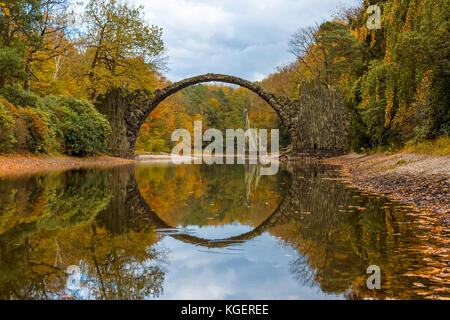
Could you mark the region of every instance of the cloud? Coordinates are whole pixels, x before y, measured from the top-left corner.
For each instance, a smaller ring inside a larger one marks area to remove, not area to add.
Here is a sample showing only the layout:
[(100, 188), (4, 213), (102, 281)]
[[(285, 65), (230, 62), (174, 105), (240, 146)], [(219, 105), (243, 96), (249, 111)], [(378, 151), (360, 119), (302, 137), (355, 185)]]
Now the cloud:
[(287, 52), (287, 45), (290, 35), (295, 32), (298, 28), (328, 19), (339, 6), (357, 4), (359, 0), (338, 1), (334, 0), (153, 0), (149, 1), (137, 0), (136, 5), (144, 5), (147, 19), (149, 23), (164, 27), (164, 38), (168, 51), (170, 70), (167, 75), (170, 80), (175, 81), (188, 77), (211, 72), (228, 74), (242, 77), (251, 81), (260, 80), (274, 71), (277, 66), (288, 63), (294, 59)]
[[(342, 295), (327, 294), (315, 287), (311, 287), (295, 280), (290, 270), (290, 265), (297, 253), (293, 248), (280, 244), (280, 239), (265, 233), (260, 236), (242, 244), (236, 244), (231, 248), (201, 249), (193, 245), (183, 243), (170, 237), (165, 237), (154, 247), (157, 251), (162, 250), (167, 250), (169, 263), (165, 267), (164, 291), (158, 299), (193, 299), (197, 300), (212, 299), (250, 299), (254, 300), (267, 299), (286, 299), (295, 297), (297, 299), (343, 299)], [(207, 229), (214, 229), (214, 227), (203, 227)], [(306, 264), (303, 268), (310, 268)]]

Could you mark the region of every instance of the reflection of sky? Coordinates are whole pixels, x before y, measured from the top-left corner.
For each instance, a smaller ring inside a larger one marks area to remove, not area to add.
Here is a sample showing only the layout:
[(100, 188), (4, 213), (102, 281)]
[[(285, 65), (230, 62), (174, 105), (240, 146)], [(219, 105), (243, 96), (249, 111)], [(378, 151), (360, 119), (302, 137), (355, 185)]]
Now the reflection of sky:
[[(268, 232), (242, 244), (235, 244), (228, 248), (217, 248), (211, 249), (184, 243), (167, 236), (154, 247), (157, 251), (168, 250), (168, 263), (165, 267), (165, 278), (162, 299), (331, 299), (342, 298), (320, 292), (320, 288), (304, 286), (294, 279), (289, 270), (289, 265), (296, 257), (296, 251), (281, 244), (278, 238), (271, 236)], [(203, 227), (201, 232), (194, 234), (198, 236), (209, 235), (213, 238), (221, 238), (231, 236), (222, 232), (228, 228)], [(237, 230), (247, 232), (248, 228), (244, 226), (237, 226), (231, 234), (235, 235)]]

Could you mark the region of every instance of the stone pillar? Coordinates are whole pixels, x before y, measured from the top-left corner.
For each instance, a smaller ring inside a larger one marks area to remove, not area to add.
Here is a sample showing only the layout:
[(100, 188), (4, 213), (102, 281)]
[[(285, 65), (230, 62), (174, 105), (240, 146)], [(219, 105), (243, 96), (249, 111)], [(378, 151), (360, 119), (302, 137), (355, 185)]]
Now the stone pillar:
[(121, 89), (117, 88), (109, 91), (104, 95), (98, 98), (95, 105), (99, 112), (106, 116), (110, 124), (112, 132), (108, 140), (107, 149), (108, 153), (118, 157), (130, 158), (134, 156), (134, 148), (131, 147), (127, 134), (126, 114), (127, 112), (128, 104)]

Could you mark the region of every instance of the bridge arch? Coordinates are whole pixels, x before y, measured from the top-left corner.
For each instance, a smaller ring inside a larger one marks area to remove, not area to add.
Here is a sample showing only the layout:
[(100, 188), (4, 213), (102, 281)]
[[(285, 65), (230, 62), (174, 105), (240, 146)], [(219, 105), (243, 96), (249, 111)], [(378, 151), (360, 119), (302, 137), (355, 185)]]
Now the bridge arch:
[(346, 113), (339, 94), (335, 90), (322, 88), (316, 93), (311, 93), (300, 96), (296, 99), (291, 99), (283, 95), (274, 94), (266, 90), (257, 84), (238, 77), (220, 74), (210, 73), (178, 81), (152, 93), (144, 90), (130, 91), (124, 88), (112, 88), (105, 94), (97, 97), (95, 104), (98, 110), (106, 116), (111, 126), (112, 131), (107, 143), (109, 153), (119, 157), (134, 158), (136, 140), (140, 129), (151, 112), (165, 99), (171, 95), (185, 88), (196, 84), (208, 82), (222, 82), (245, 87), (259, 96), (276, 112), (281, 121), (282, 127), (287, 130), (289, 142), (283, 153), (300, 152), (308, 154), (331, 155), (338, 155), (348, 152), (348, 145), (346, 139), (346, 134), (348, 122)]
[(156, 90), (154, 95), (152, 109), (156, 108), (164, 99), (183, 89), (196, 84), (210, 82), (220, 82), (238, 85), (246, 88), (257, 94), (259, 96), (271, 106), (271, 108), (275, 110), (280, 118), (283, 116), (279, 102), (276, 96), (263, 88), (259, 85), (249, 81), (242, 79), (238, 77), (220, 74), (214, 74), (210, 73), (185, 79), (174, 83), (160, 90)]
[[(140, 129), (152, 111), (163, 101), (170, 96), (183, 89), (200, 83), (213, 82), (220, 82), (234, 84), (248, 89), (256, 94), (264, 100), (277, 114), (280, 119), (282, 124), (290, 133), (293, 132), (292, 127), (292, 118), (289, 114), (290, 99), (283, 96), (278, 96), (266, 90), (258, 84), (248, 81), (238, 77), (220, 74), (207, 73), (207, 74), (188, 78), (174, 83), (162, 89), (156, 90), (152, 96), (141, 92), (132, 95), (128, 95), (125, 102), (126, 108), (124, 116), (127, 141), (118, 143), (114, 141), (113, 145), (120, 145), (121, 152), (116, 152), (116, 150), (110, 150), (115, 154), (119, 156), (124, 156), (128, 148), (128, 156), (134, 155), (135, 145), (138, 134)], [(120, 134), (113, 134), (113, 138), (121, 135)], [(292, 136), (290, 143), (292, 145)]]

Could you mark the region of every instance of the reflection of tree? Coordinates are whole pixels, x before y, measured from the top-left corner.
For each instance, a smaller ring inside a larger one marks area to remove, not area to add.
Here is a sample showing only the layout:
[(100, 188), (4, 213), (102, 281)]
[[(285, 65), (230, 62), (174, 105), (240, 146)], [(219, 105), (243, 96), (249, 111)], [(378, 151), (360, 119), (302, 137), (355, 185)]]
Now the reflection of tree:
[(79, 223), (86, 224), (92, 222), (99, 212), (106, 208), (110, 200), (111, 194), (105, 174), (105, 172), (94, 173), (76, 172), (68, 172), (64, 174), (65, 182), (64, 187), (58, 190), (49, 200), (49, 209), (50, 213), (38, 223), (47, 229), (58, 229), (79, 224)]
[(310, 267), (308, 263), (308, 256), (300, 253), (297, 258), (290, 263), (290, 271), (293, 275), (296, 280), (304, 286), (313, 287), (318, 287), (319, 283), (317, 281), (317, 270)]
[(87, 174), (83, 171), (72, 171), (61, 174), (55, 174), (48, 176), (35, 176), (28, 179), (24, 178), (4, 181), (0, 184), (0, 193), (5, 196), (1, 202), (3, 207), (8, 207), (7, 213), (0, 216), (0, 225), (3, 226), (0, 237), (13, 237), (18, 242), (31, 233), (43, 230), (61, 229), (65, 227), (80, 224), (86, 224), (92, 221), (98, 213), (108, 205), (111, 194), (108, 183), (106, 174), (101, 172)]
[(142, 234), (130, 232), (125, 235), (116, 235), (113, 239), (101, 229), (93, 226), (91, 236), (90, 245), (87, 252), (82, 252), (86, 255), (82, 263), (82, 271), (84, 276), (88, 278), (83, 285), (83, 289), (87, 289), (88, 293), (86, 297), (96, 299), (140, 299), (153, 296), (159, 296), (162, 292), (162, 286), (164, 279), (164, 273), (161, 268), (165, 261), (164, 253), (158, 252), (150, 246), (155, 242), (152, 237), (149, 238)]
[(81, 171), (74, 171), (61, 174), (55, 174), (10, 180), (5, 180), (0, 184), (1, 194), (6, 195), (9, 201), (2, 200), (2, 205), (9, 208), (8, 213), (0, 216), (2, 228), (0, 236), (0, 272), (3, 276), (0, 280), (0, 295), (7, 297), (11, 295), (18, 298), (37, 297), (48, 298), (51, 291), (46, 282), (48, 277), (62, 277), (63, 273), (48, 259), (42, 259), (48, 254), (52, 255), (54, 260), (54, 246), (56, 242), (49, 241), (46, 235), (42, 241), (35, 241), (34, 239), (55, 230), (61, 230), (69, 226), (83, 225), (90, 222), (109, 202), (110, 193), (105, 174), (97, 173), (91, 173), (89, 179), (82, 179), (85, 173)]
[(83, 272), (83, 279), (80, 297), (111, 299), (137, 299), (161, 294), (164, 273), (161, 268), (164, 261), (164, 252), (157, 252), (151, 247), (157, 240), (152, 232), (133, 230), (124, 226), (119, 233), (109, 233), (103, 221), (111, 221), (115, 214), (122, 214), (130, 209), (125, 202), (113, 201), (114, 207), (110, 206), (111, 190), (126, 189), (128, 180), (115, 179), (114, 172), (89, 170), (62, 173), (45, 179), (50, 179), (47, 184), (37, 177), (22, 180), (15, 184), (11, 181), (0, 186), (15, 186), (15, 197), (7, 206), (13, 205), (15, 212), (0, 216), (1, 225), (10, 227), (0, 235), (0, 298), (36, 298), (40, 299), (61, 298), (64, 293), (69, 293), (65, 289), (67, 275), (64, 270), (70, 265), (81, 265)]
[[(139, 184), (140, 192), (152, 209), (165, 221), (170, 225), (175, 226), (199, 225), (197, 226), (226, 224), (235, 221), (245, 224), (256, 226), (266, 219), (276, 208), (281, 198), (278, 182), (286, 177), (276, 176), (270, 176), (258, 177), (258, 168), (252, 165), (250, 169), (242, 165), (231, 166), (227, 165), (220, 166), (188, 166), (157, 168), (137, 168), (136, 173), (136, 178)], [(248, 200), (252, 197), (252, 206), (247, 208)], [(247, 174), (253, 172), (253, 178)]]
[(250, 199), (251, 197), (251, 193), (252, 185), (254, 186), (254, 190), (257, 190), (261, 176), (260, 172), (261, 166), (260, 164), (247, 164), (246, 162), (245, 167), (245, 205), (250, 208), (251, 203)]
[[(190, 210), (203, 209), (202, 214), (218, 214), (225, 222), (235, 218), (241, 221), (259, 221), (251, 216), (251, 211), (242, 210), (248, 185), (242, 183), (246, 172), (253, 173), (252, 168), (224, 166), (198, 167), (176, 167), (137, 172), (147, 199), (142, 199), (132, 168), (120, 168), (101, 171), (80, 171), (14, 180), (3, 180), (0, 187), (0, 298), (59, 298), (68, 292), (65, 287), (67, 274), (63, 271), (70, 265), (81, 266), (83, 279), (77, 297), (105, 299), (136, 299), (162, 295), (164, 277), (164, 267), (167, 262), (166, 252), (153, 246), (159, 239), (153, 229), (165, 223), (149, 208), (148, 201), (152, 204), (169, 201), (172, 207), (185, 203)], [(259, 213), (264, 221), (262, 231), (238, 238), (242, 241), (267, 231), (281, 239), (284, 244), (297, 250), (298, 256), (290, 264), (290, 270), (294, 278), (303, 285), (318, 287), (328, 294), (343, 294), (350, 299), (370, 297), (418, 298), (420, 293), (431, 296), (434, 289), (442, 290), (445, 266), (445, 242), (439, 237), (440, 231), (427, 215), (420, 215), (417, 219), (410, 216), (412, 210), (386, 204), (386, 200), (361, 194), (345, 186), (330, 167), (303, 163), (298, 166), (285, 165), (290, 172), (289, 180), (283, 169), (278, 177), (263, 177), (257, 189), (253, 189), (252, 208), (258, 209), (259, 200), (277, 197), (277, 211), (265, 207), (268, 217)], [(380, 266), (382, 271), (382, 291), (372, 292), (365, 287), (366, 269), (371, 263)], [(174, 220), (183, 223), (206, 223), (195, 213), (187, 209)], [(207, 246), (212, 243), (174, 234), (175, 239)], [(282, 194), (278, 188), (283, 182), (286, 190), (282, 202), (278, 200)], [(424, 287), (414, 288), (414, 281), (422, 283)], [(411, 222), (421, 221), (421, 229)], [(204, 178), (190, 180), (193, 174)], [(167, 207), (162, 206), (163, 212), (170, 213)], [(205, 203), (218, 205), (204, 208)]]
[[(330, 167), (304, 163), (292, 170), (293, 184), (290, 189), (284, 214), (285, 221), (269, 231), (278, 236), (288, 245), (298, 250), (298, 258), (291, 262), (290, 269), (293, 275), (300, 283), (312, 286), (319, 285), (322, 291), (332, 294), (344, 294), (348, 299), (362, 298), (367, 296), (405, 298), (418, 298), (417, 292), (426, 292), (423, 287), (414, 287), (412, 277), (405, 277), (404, 274), (416, 274), (422, 283), (431, 285), (427, 294), (432, 296), (432, 269), (439, 274), (438, 265), (443, 266), (443, 257), (436, 254), (431, 259), (423, 248), (430, 246), (429, 242), (425, 243), (421, 235), (422, 231), (411, 216), (407, 215), (412, 210), (392, 205), (386, 206), (386, 200), (378, 197), (365, 195), (348, 187), (338, 179), (338, 174)], [(382, 291), (369, 291), (366, 287), (365, 282), (368, 276), (366, 272), (367, 267), (372, 264), (380, 266), (382, 273)], [(436, 279), (435, 287), (442, 287), (442, 280)], [(442, 238), (436, 246), (446, 247)], [(427, 268), (427, 261), (432, 261)]]

